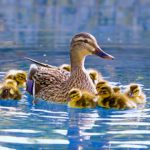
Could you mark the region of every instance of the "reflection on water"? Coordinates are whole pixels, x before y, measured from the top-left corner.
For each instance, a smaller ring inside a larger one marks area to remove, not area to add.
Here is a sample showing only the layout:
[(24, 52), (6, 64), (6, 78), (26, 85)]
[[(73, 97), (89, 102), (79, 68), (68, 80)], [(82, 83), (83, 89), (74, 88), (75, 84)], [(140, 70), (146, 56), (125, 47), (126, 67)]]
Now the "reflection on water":
[(149, 0), (127, 0), (123, 6), (121, 0), (117, 0), (111, 1), (107, 0), (103, 1), (81, 1), (78, 3), (74, 0), (65, 0), (61, 1), (53, 0), (32, 0), (28, 1), (8, 0), (0, 0), (0, 33), (0, 79), (1, 81), (6, 71), (10, 69), (21, 69), (28, 70), (30, 63), (24, 59), (25, 55), (50, 64), (59, 66), (63, 63), (69, 63), (69, 43), (72, 36), (77, 32), (85, 31), (93, 33), (101, 44), (103, 49), (114, 56), (115, 60), (111, 61), (107, 61), (93, 56), (86, 59), (86, 67), (91, 68), (95, 68), (102, 72), (104, 78), (110, 81), (114, 85), (119, 85), (122, 89), (131, 82), (135, 82), (141, 85), (147, 96), (147, 102), (145, 106), (141, 106), (137, 109), (117, 111), (100, 108), (92, 109), (73, 109), (69, 108), (65, 105), (57, 104), (53, 104), (43, 101), (34, 101), (31, 96), (23, 91), (24, 95), (20, 101), (12, 101), (0, 100), (0, 149), (20, 149), (20, 147), (24, 149), (68, 149), (79, 150), (84, 149), (88, 150), (93, 149), (150, 149), (150, 142), (149, 138), (150, 134), (150, 94), (149, 79), (150, 73), (149, 32)]

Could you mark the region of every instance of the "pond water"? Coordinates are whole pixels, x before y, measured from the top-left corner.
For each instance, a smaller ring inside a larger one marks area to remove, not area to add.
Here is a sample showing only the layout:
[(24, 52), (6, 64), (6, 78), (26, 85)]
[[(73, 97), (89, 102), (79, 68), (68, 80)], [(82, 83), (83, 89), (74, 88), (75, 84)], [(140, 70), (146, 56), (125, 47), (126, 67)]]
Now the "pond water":
[[(111, 61), (102, 59), (95, 56), (87, 56), (85, 63), (86, 68), (94, 68), (100, 71), (106, 79), (112, 82), (112, 84), (124, 86), (132, 82), (140, 83), (147, 97), (147, 102), (145, 106), (130, 110), (108, 110), (103, 108), (87, 109), (77, 109), (69, 108), (63, 104), (53, 104), (41, 100), (34, 102), (32, 97), (22, 89), (23, 97), (20, 101), (8, 100), (0, 100), (0, 149), (4, 150), (25, 149), (39, 149), (78, 150), (123, 149), (150, 149), (150, 90), (149, 79), (150, 75), (149, 28), (148, 22), (146, 19), (149, 15), (148, 1), (137, 1), (130, 1), (128, 0), (126, 4), (122, 6), (122, 1), (101, 1), (101, 3), (93, 1), (86, 3), (84, 1), (77, 5), (74, 0), (61, 2), (53, 0), (51, 1), (46, 0), (28, 1), (6, 0), (1, 0), (1, 12), (2, 20), (0, 23), (0, 80), (9, 69), (21, 69), (27, 72), (31, 63), (23, 58), (26, 56), (47, 63), (58, 66), (64, 63), (69, 63), (69, 43), (72, 36), (77, 32), (86, 31), (94, 34), (104, 50), (114, 56), (115, 60)], [(130, 10), (134, 10), (133, 14)], [(74, 24), (71, 23), (75, 20)]]

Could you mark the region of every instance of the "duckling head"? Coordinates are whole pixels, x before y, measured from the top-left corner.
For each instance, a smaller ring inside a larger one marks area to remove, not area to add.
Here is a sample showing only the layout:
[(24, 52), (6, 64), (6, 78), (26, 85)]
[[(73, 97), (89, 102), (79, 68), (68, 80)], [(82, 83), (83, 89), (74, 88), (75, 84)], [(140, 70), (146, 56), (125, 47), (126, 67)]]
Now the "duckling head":
[(108, 81), (102, 80), (103, 81), (99, 81), (96, 85), (96, 89), (98, 93), (101, 89), (101, 87), (102, 87), (108, 84)]
[(136, 97), (140, 95), (141, 93), (141, 89), (139, 85), (135, 84), (131, 84), (129, 88), (130, 88), (130, 92), (129, 93), (131, 97)]
[(71, 71), (71, 66), (68, 64), (64, 64), (60, 66), (60, 68), (69, 72)]
[(99, 96), (103, 99), (111, 97), (113, 93), (113, 89), (109, 86), (108, 85), (104, 85), (104, 87), (103, 85), (98, 93)]
[(16, 88), (12, 87), (14, 86), (6, 85), (2, 85), (0, 88), (0, 97), (3, 99), (13, 99), (16, 92)]
[(113, 87), (114, 94), (115, 93), (120, 93), (121, 90), (120, 87), (116, 86), (117, 87)]
[(103, 58), (106, 59), (110, 59), (110, 60), (114, 59), (114, 57), (108, 54), (101, 49), (97, 42), (96, 38), (92, 35), (88, 33), (84, 32), (82, 33), (76, 34), (73, 38), (71, 42), (71, 54), (74, 53), (75, 53), (76, 56), (81, 58), (81, 60), (84, 56), (89, 55), (93, 55), (93, 54)]
[(88, 69), (88, 72), (90, 77), (95, 84), (95, 81), (98, 81), (100, 77), (100, 75), (96, 70), (92, 69)]
[(23, 84), (26, 82), (27, 75), (26, 72), (22, 71), (18, 71), (16, 74), (15, 78), (18, 83)]
[(79, 89), (73, 88), (73, 89), (69, 91), (68, 96), (71, 101), (77, 101), (81, 99), (82, 95), (81, 91)]

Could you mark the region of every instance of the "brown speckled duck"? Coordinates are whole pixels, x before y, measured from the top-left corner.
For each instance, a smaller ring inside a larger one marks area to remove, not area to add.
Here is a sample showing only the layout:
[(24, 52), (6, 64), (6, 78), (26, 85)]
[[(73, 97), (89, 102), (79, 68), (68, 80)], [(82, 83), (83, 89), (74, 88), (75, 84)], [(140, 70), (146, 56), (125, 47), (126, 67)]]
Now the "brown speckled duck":
[(66, 100), (68, 96), (68, 92), (73, 88), (77, 88), (81, 90), (87, 91), (92, 94), (96, 94), (96, 89), (88, 73), (85, 69), (84, 66), (84, 61), (86, 56), (89, 55), (96, 55), (103, 58), (111, 60), (114, 58), (110, 55), (104, 52), (99, 46), (96, 41), (95, 37), (88, 33), (79, 33), (73, 37), (70, 47), (71, 72), (66, 71), (57, 67), (46, 64), (41, 63), (37, 61), (30, 59), (31, 61), (35, 63), (36, 64), (31, 65), (29, 72), (28, 80), (27, 85), (27, 91), (37, 98), (41, 98), (52, 102), (58, 102), (62, 103), (67, 101)]

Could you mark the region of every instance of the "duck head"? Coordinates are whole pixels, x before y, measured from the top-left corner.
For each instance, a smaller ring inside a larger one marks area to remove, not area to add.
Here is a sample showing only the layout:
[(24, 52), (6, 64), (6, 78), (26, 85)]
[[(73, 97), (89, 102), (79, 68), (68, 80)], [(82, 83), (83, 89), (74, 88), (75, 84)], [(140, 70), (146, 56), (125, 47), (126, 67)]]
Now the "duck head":
[(90, 55), (96, 55), (105, 59), (109, 59), (110, 60), (114, 59), (114, 57), (103, 51), (98, 44), (96, 38), (92, 35), (88, 33), (84, 32), (82, 33), (80, 33), (74, 36), (71, 42), (71, 52), (74, 52), (74, 54), (76, 50), (76, 53), (79, 52), (78, 55), (79, 57), (79, 55), (83, 57), (83, 56)]

